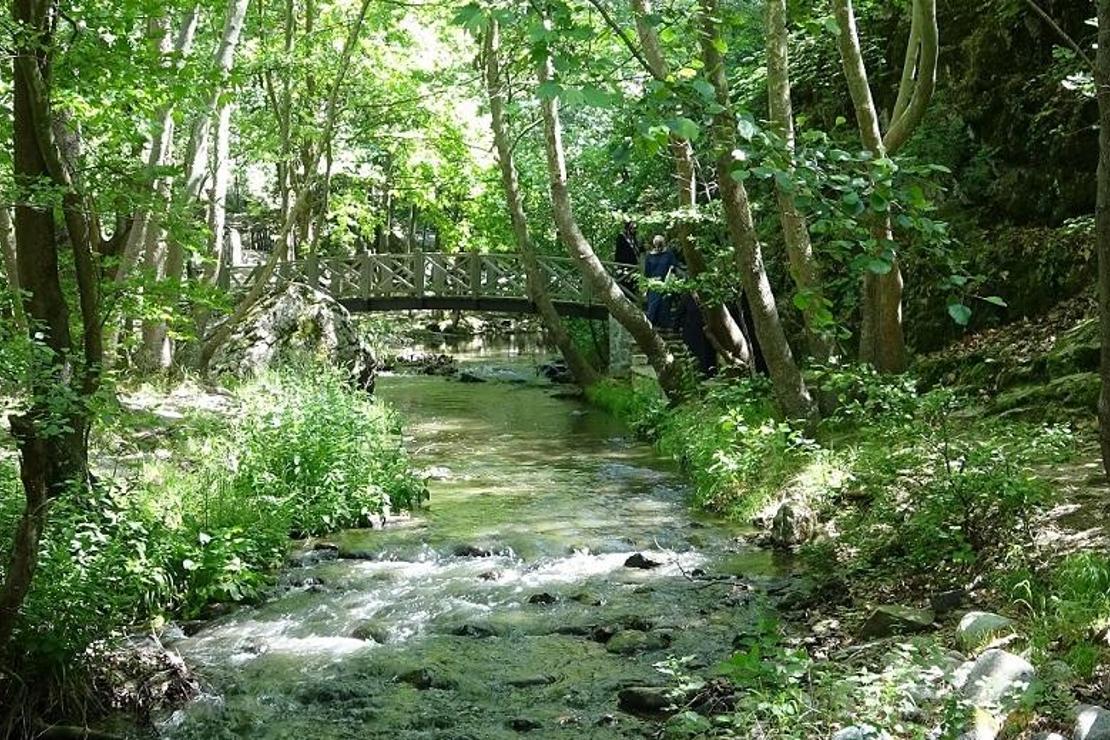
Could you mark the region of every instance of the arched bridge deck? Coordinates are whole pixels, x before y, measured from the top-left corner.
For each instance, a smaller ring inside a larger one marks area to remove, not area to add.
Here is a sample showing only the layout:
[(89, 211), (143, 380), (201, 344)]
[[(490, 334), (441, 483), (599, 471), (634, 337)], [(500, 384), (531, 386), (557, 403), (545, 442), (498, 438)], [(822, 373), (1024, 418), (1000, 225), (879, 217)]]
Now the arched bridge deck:
[[(363, 254), (352, 257), (326, 258), (311, 255), (305, 259), (281, 263), (277, 270), (277, 280), (302, 282), (327, 292), (351, 311), (360, 312), (424, 309), (519, 313), (536, 313), (536, 307), (529, 298), (523, 260), (519, 254), (437, 253), (398, 253), (394, 254)], [(609, 315), (603, 303), (595, 297), (571, 258), (544, 256), (537, 258), (548, 293), (561, 315), (603, 319)], [(237, 266), (230, 269), (231, 290), (245, 290), (253, 281), (260, 266)], [(634, 283), (638, 266), (606, 263), (606, 267), (619, 282)]]

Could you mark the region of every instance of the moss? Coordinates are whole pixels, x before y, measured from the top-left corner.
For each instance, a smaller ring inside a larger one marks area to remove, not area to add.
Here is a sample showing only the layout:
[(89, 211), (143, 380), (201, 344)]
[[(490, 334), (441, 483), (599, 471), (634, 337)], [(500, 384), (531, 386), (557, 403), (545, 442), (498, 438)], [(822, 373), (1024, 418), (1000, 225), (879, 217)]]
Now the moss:
[(1095, 372), (1081, 372), (1055, 378), (1046, 384), (1029, 384), (1010, 389), (1002, 393), (992, 402), (991, 407), (994, 412), (1026, 416), (1039, 419), (1047, 419), (1070, 415), (1077, 409), (1096, 413), (1101, 380)]

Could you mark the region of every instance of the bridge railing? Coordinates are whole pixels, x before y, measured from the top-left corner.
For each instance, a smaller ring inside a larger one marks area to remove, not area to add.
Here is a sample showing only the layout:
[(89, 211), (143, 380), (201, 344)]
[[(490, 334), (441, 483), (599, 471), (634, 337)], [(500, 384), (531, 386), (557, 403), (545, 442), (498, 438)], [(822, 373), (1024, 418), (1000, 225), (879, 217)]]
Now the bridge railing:
[[(522, 258), (516, 253), (489, 254), (469, 253), (406, 253), (384, 254), (369, 253), (350, 257), (330, 258), (311, 255), (304, 259), (280, 263), (273, 278), (275, 282), (297, 281), (325, 290), (337, 299), (402, 297), (487, 298), (528, 298), (527, 280)], [(586, 305), (599, 303), (571, 257), (542, 256), (538, 262), (552, 300)], [(246, 290), (255, 279), (260, 266), (234, 266), (229, 271), (232, 292)], [(606, 263), (607, 267), (621, 285), (634, 285), (638, 266)]]

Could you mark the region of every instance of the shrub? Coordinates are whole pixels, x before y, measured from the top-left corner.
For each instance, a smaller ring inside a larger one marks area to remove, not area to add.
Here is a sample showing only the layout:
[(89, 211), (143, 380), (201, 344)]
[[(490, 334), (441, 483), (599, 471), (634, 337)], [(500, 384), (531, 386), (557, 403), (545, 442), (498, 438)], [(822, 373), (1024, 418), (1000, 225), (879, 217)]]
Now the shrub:
[[(237, 389), (241, 413), (222, 422), (183, 423), (188, 436), (175, 442), (170, 456), (149, 456), (136, 474), (124, 481), (102, 481), (95, 490), (56, 501), (42, 539), (39, 568), (15, 636), (27, 674), (64, 676), (95, 641), (174, 615), (193, 617), (210, 601), (233, 602), (255, 599), (269, 586), (273, 569), (282, 563), (291, 536), (363, 525), (384, 509), (417, 507), (425, 495), (423, 485), (410, 471), (394, 414), (361, 392), (349, 389), (335, 371), (306, 369), (272, 374)], [(0, 552), (7, 552), (24, 501), (13, 461), (0, 462)]]

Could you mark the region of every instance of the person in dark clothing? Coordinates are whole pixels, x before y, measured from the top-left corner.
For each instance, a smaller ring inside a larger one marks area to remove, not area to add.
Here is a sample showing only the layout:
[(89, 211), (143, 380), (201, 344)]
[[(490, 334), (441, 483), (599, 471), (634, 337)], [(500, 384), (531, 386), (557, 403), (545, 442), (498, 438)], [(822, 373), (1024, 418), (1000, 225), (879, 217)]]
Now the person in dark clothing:
[[(645, 276), (664, 281), (675, 271), (681, 267), (680, 263), (673, 251), (667, 248), (664, 236), (658, 235), (653, 240), (652, 247), (645, 259)], [(672, 304), (669, 296), (657, 290), (650, 290), (647, 295), (647, 306), (646, 313), (648, 318), (655, 327), (662, 329), (670, 329), (674, 327)]]
[(637, 225), (631, 221), (626, 221), (621, 233), (617, 236), (615, 251), (615, 262), (621, 265), (635, 266), (636, 269), (628, 270), (626, 274), (619, 276), (618, 283), (631, 295), (638, 295), (638, 287), (635, 275), (638, 271), (638, 267), (642, 251), (637, 235)]
[(706, 332), (704, 317), (692, 293), (686, 293), (683, 298), (681, 313), (681, 324), (682, 336), (684, 343), (697, 363), (703, 375), (710, 378), (715, 376), (718, 371), (716, 351)]

